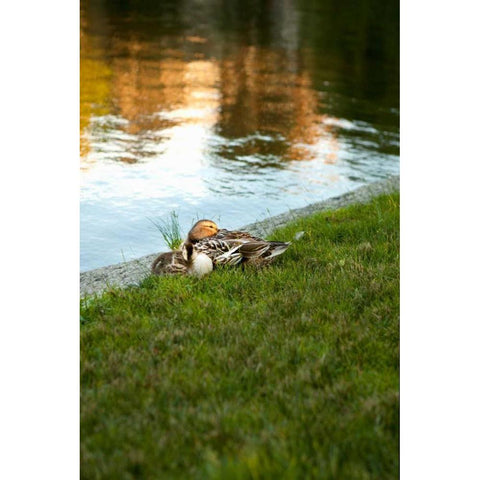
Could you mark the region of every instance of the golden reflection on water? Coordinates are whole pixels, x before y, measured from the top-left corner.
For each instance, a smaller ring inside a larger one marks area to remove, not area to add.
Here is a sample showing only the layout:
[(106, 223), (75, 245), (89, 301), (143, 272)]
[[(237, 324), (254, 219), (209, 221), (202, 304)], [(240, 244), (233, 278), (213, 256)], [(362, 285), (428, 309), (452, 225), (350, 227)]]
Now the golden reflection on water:
[[(103, 59), (101, 59), (103, 52), (95, 40), (85, 33), (84, 28), (81, 28), (80, 37), (81, 58), (80, 71), (80, 130), (81, 134), (80, 143), (80, 150), (81, 158), (85, 159), (88, 155), (90, 151), (90, 145), (86, 133), (89, 126), (90, 120), (94, 115), (99, 116), (108, 114), (109, 110), (108, 106), (112, 93), (111, 83), (112, 71)], [(81, 27), (85, 27), (85, 20), (81, 16)]]
[[(135, 39), (114, 39), (109, 51), (94, 37), (90, 38), (82, 27), (81, 36), (81, 169), (87, 169), (97, 161), (96, 152), (91, 141), (103, 142), (116, 141), (121, 137), (120, 147), (112, 155), (115, 160), (131, 163), (159, 154), (176, 156), (177, 162), (184, 162), (193, 149), (204, 149), (209, 135), (218, 134), (228, 140), (248, 137), (259, 133), (272, 137), (267, 147), (253, 143), (235, 153), (244, 155), (273, 154), (283, 160), (309, 160), (320, 157), (325, 163), (336, 163), (338, 156), (339, 144), (332, 125), (324, 122), (325, 116), (319, 113), (321, 109), (320, 95), (313, 87), (308, 71), (300, 66), (300, 54), (255, 46), (240, 47), (217, 58), (207, 56), (210, 46), (206, 38), (194, 36), (185, 38), (193, 51), (171, 48), (159, 49), (157, 45)], [(120, 119), (113, 127), (92, 128), (92, 120), (110, 115)]]
[(186, 62), (173, 58), (169, 58), (156, 61), (152, 60), (140, 60), (136, 57), (126, 59), (115, 59), (112, 68), (115, 73), (112, 82), (112, 89), (115, 94), (115, 113), (128, 121), (125, 131), (130, 134), (139, 135), (146, 131), (158, 130), (168, 127), (174, 119), (169, 113), (177, 111), (179, 116), (178, 120), (185, 123), (194, 122), (210, 125), (216, 122), (218, 103), (215, 86), (218, 75), (218, 67), (215, 62), (201, 61)]

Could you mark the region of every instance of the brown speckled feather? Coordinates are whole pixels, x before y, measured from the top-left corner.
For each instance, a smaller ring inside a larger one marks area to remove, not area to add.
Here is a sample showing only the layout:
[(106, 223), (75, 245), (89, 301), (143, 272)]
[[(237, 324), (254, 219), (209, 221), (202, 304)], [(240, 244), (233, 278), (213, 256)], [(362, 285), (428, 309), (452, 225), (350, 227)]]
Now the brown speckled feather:
[(195, 250), (206, 254), (211, 258), (215, 265), (236, 265), (240, 263), (253, 263), (260, 265), (263, 263), (270, 263), (271, 259), (285, 251), (291, 243), (287, 242), (271, 242), (251, 235), (247, 232), (235, 231), (229, 231), (224, 229), (218, 231), (217, 235), (198, 240), (194, 245)]
[(181, 251), (177, 250), (178, 251), (174, 251), (162, 253), (156, 258), (152, 264), (151, 270), (153, 274), (161, 275), (178, 274), (187, 274), (187, 263), (183, 257)]

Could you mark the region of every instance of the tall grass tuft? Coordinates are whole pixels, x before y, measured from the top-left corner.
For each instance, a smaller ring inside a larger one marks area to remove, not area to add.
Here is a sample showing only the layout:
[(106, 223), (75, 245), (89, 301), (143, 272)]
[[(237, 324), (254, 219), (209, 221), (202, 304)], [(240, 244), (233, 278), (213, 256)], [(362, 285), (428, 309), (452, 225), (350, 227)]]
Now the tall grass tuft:
[(166, 220), (161, 220), (157, 221), (150, 219), (152, 222), (160, 232), (164, 240), (170, 249), (174, 250), (178, 248), (182, 242), (183, 238), (179, 222), (178, 215), (174, 210), (169, 214), (169, 218)]

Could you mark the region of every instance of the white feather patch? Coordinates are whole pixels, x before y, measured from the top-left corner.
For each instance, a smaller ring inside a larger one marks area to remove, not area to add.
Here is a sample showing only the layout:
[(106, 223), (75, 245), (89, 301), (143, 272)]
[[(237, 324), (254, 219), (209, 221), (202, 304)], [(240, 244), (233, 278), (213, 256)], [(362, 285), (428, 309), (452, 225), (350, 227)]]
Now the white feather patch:
[(190, 271), (191, 274), (196, 276), (201, 277), (212, 272), (213, 268), (213, 264), (211, 259), (207, 255), (202, 253), (198, 253), (192, 261), (192, 265)]

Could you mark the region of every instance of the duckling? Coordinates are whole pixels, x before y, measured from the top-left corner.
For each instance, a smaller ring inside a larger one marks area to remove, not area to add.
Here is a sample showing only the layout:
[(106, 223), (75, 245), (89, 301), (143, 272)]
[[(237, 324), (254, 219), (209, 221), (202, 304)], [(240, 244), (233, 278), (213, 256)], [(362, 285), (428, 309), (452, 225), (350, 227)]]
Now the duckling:
[(205, 219), (198, 221), (189, 232), (186, 240), (183, 244), (186, 249), (187, 257), (190, 258), (188, 252), (195, 252), (204, 254), (210, 258), (214, 265), (236, 265), (242, 263), (260, 266), (269, 264), (275, 257), (281, 254), (290, 246), (291, 242), (281, 242), (267, 241), (243, 231), (231, 231), (224, 229), (219, 229), (215, 222)]
[(151, 272), (156, 275), (169, 274), (187, 274), (188, 266), (187, 262), (184, 257), (181, 250), (173, 251), (162, 253), (153, 261), (151, 268)]
[(183, 244), (181, 249), (169, 252), (162, 253), (153, 261), (151, 269), (152, 273), (158, 275), (169, 275), (174, 274), (191, 275), (201, 277), (209, 273), (213, 270), (213, 264), (211, 259), (206, 255), (193, 250), (192, 246)]

